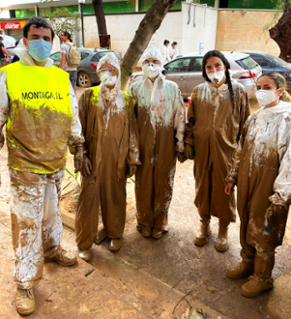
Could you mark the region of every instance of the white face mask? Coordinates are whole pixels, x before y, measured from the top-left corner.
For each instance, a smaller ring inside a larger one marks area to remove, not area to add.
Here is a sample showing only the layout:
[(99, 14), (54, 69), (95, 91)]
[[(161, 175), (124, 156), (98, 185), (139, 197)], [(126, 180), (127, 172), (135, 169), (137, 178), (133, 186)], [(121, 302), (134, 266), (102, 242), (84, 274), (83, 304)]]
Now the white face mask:
[(265, 106), (270, 104), (276, 100), (275, 92), (276, 92), (281, 89), (279, 89), (275, 91), (265, 90), (264, 90), (261, 89), (256, 92), (256, 97), (260, 106), (261, 107), (265, 107)]
[(112, 86), (116, 84), (117, 80), (117, 76), (112, 76), (112, 73), (107, 71), (108, 72), (102, 72), (100, 75), (100, 79), (103, 84), (107, 86)]
[(157, 64), (149, 63), (148, 64), (144, 64), (142, 67), (143, 72), (146, 77), (151, 78), (151, 79), (156, 77), (160, 74), (162, 70), (162, 66)]
[(225, 71), (218, 71), (216, 72), (207, 74), (208, 77), (211, 81), (212, 82), (216, 84), (220, 83), (225, 76)]

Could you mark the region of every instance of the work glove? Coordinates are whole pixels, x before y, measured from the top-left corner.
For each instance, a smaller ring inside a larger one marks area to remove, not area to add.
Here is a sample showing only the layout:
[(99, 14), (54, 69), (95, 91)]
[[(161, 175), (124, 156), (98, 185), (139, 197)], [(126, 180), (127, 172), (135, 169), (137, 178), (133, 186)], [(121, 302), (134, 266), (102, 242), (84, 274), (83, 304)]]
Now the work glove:
[[(270, 222), (272, 215), (277, 215), (275, 221), (276, 219), (278, 223), (282, 223), (282, 219), (283, 220), (283, 222), (288, 214), (288, 206), (276, 205), (272, 203), (271, 203), (267, 210), (265, 214), (265, 217), (263, 229), (266, 233), (271, 233), (272, 229)], [(279, 225), (273, 225), (275, 227)]]
[(194, 155), (195, 155), (193, 146), (190, 146), (192, 145), (186, 143), (185, 148), (185, 155), (187, 159), (194, 159)]
[(187, 158), (184, 153), (178, 152), (177, 151), (176, 156), (177, 158), (180, 163), (182, 163), (186, 161), (187, 159)]
[(136, 165), (129, 165), (129, 171), (127, 175), (126, 174), (126, 178), (130, 178), (131, 177), (136, 173), (137, 167)]
[(77, 146), (75, 147), (74, 162), (74, 166), (75, 168), (74, 173), (76, 173), (81, 170), (83, 162), (83, 150), (84, 152), (83, 146)]
[(88, 157), (84, 154), (83, 157), (83, 163), (81, 171), (82, 176), (87, 177), (90, 175), (91, 175), (92, 171), (93, 168), (91, 163)]

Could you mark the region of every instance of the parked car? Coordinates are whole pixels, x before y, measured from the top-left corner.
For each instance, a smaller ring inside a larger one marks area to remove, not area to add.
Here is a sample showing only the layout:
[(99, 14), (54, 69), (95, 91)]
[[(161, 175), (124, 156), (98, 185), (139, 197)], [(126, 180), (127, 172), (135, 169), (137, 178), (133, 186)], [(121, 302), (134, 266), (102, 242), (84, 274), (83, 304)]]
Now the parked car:
[(288, 89), (291, 89), (291, 64), (286, 62), (283, 60), (271, 54), (264, 52), (256, 52), (246, 51), (248, 52), (243, 51), (244, 53), (249, 54), (252, 59), (259, 65), (260, 65), (262, 69), (262, 73), (273, 71), (277, 72), (284, 76), (285, 79), (287, 84)]
[(13, 37), (5, 35), (0, 35), (3, 39), (2, 43), (4, 44), (5, 48), (14, 47), (15, 45), (16, 39)]
[[(89, 87), (95, 84), (101, 83), (96, 71), (99, 61), (105, 54), (112, 54), (118, 57), (114, 51), (103, 49), (97, 49), (97, 52), (92, 51), (84, 49), (80, 49), (81, 56), (81, 60), (80, 64), (77, 69), (77, 84), (82, 87)], [(52, 59), (55, 66), (59, 67), (61, 58), (61, 53), (62, 52), (58, 51), (50, 55), (51, 60)]]
[[(202, 65), (203, 55), (195, 54), (196, 53), (180, 56), (164, 65), (166, 79), (176, 82), (180, 88), (183, 98), (186, 99), (191, 95), (194, 87), (204, 82), (205, 80), (202, 75)], [(223, 52), (223, 53), (230, 63), (232, 74), (232, 78), (243, 85), (248, 93), (248, 96), (251, 97), (256, 93), (256, 86), (255, 81), (262, 74), (261, 67), (247, 54), (236, 52)], [(134, 82), (141, 79), (142, 75), (140, 73), (132, 75), (131, 82)]]

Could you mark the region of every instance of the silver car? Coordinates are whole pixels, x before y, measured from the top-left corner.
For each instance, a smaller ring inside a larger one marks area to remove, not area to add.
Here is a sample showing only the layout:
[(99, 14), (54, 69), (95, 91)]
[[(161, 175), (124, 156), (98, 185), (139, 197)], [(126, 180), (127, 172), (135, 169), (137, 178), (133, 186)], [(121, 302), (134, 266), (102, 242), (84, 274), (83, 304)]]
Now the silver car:
[[(167, 79), (176, 82), (180, 88), (183, 98), (186, 99), (191, 95), (194, 87), (204, 82), (205, 80), (202, 75), (202, 67), (203, 55), (195, 54), (189, 54), (177, 57), (176, 59), (164, 65), (165, 73)], [(222, 52), (230, 63), (232, 78), (242, 84), (245, 88), (250, 98), (256, 93), (256, 86), (255, 82), (262, 73), (261, 67), (247, 54), (235, 52)], [(141, 73), (136, 75), (133, 75), (131, 81), (134, 82), (141, 79)]]

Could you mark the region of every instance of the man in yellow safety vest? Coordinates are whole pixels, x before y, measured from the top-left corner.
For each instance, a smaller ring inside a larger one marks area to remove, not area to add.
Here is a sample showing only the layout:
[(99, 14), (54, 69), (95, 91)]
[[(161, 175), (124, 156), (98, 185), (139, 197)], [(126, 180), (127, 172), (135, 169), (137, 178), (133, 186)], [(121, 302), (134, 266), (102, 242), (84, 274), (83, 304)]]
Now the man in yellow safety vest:
[(16, 304), (17, 311), (23, 315), (29, 315), (35, 310), (34, 289), (41, 279), (44, 261), (54, 261), (64, 266), (69, 266), (76, 263), (76, 256), (72, 253), (65, 251), (60, 245), (62, 234), (62, 223), (59, 205), (60, 194), (66, 159), (67, 145), (75, 147), (75, 171), (79, 170), (82, 165), (84, 140), (78, 115), (78, 104), (67, 73), (53, 66), (49, 57), (51, 50), (54, 33), (50, 25), (44, 20), (37, 18), (31, 18), (24, 27), (23, 32), (24, 36), (15, 50), (21, 61), (0, 69), (0, 150), (3, 146), (4, 142), (3, 128), (6, 123), (6, 139), (8, 150), (8, 162), (10, 173), (10, 177), (12, 234), (15, 257), (14, 279), (17, 283)]

